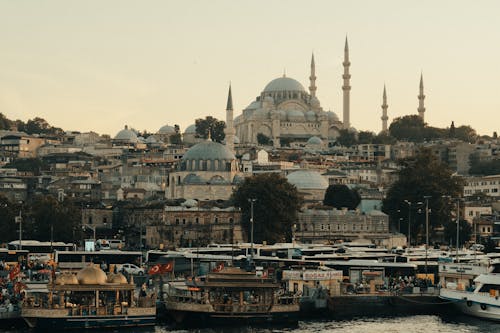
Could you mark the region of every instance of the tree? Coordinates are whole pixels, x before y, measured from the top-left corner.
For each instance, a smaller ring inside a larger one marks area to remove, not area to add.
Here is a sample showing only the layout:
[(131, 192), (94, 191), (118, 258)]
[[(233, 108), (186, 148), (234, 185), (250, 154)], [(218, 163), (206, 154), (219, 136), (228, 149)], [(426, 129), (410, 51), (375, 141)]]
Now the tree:
[(21, 158), (13, 161), (14, 162), (9, 163), (4, 167), (9, 168), (14, 168), (22, 172), (32, 172), (35, 176), (39, 176), (46, 165), (47, 164), (44, 164), (42, 160), (38, 158)]
[[(442, 226), (447, 227), (451, 218), (452, 203), (446, 197), (458, 198), (463, 191), (463, 178), (456, 176), (452, 176), (452, 172), (447, 165), (441, 162), (435, 157), (430, 149), (423, 148), (416, 153), (415, 157), (402, 160), (400, 163), (401, 168), (398, 174), (399, 178), (389, 189), (386, 197), (383, 202), (383, 211), (390, 216), (391, 221), (395, 222), (402, 218), (406, 221), (406, 227), (401, 225), (401, 229), (406, 233), (408, 229), (408, 221), (407, 217), (411, 214), (411, 234), (416, 236), (419, 231), (421, 236), (425, 229), (425, 196), (429, 196), (428, 201), (430, 210), (429, 215), (429, 222), (430, 226), (429, 231), (432, 237), (433, 227)], [(413, 204), (409, 206), (405, 200)], [(420, 209), (421, 214), (417, 214)], [(412, 209), (410, 213), (408, 209)], [(419, 210), (414, 210), (418, 207)]]
[(455, 133), (456, 133), (455, 137), (460, 140), (471, 143), (474, 143), (478, 136), (477, 135), (476, 131), (469, 126), (468, 126), (463, 125), (457, 128), (456, 127)]
[(16, 231), (18, 227), (15, 223), (15, 216), (19, 215), (20, 206), (18, 203), (14, 203), (4, 196), (0, 196), (0, 218), (2, 231), (0, 234), (0, 243), (6, 243), (11, 241), (17, 238), (17, 231)]
[(1, 112), (0, 114), (0, 130), (10, 130), (12, 125), (12, 121), (11, 121), (7, 118)]
[(232, 199), (236, 207), (242, 208), (242, 220), (249, 239), (251, 226), (250, 224), (251, 206), (249, 199), (257, 199), (254, 203), (254, 242), (260, 242), (265, 241), (272, 243), (287, 241), (291, 241), (292, 235), (292, 226), (297, 220), (298, 213), (302, 203), (302, 199), (295, 186), (289, 183), (284, 177), (274, 174), (267, 173), (249, 177), (233, 192)]
[(349, 147), (357, 143), (356, 136), (354, 132), (347, 129), (342, 129), (339, 131), (339, 135), (336, 140), (341, 145), (347, 147)]
[(360, 131), (358, 135), (358, 143), (361, 144), (372, 144), (375, 138), (375, 134), (373, 132), (367, 131)]
[[(471, 237), (472, 232), (472, 228), (470, 224), (466, 220), (460, 219), (459, 224), (459, 246), (461, 246), (468, 242)], [(450, 246), (456, 246), (456, 232), (457, 224), (456, 220), (449, 220), (445, 226), (445, 236), (444, 234), (445, 240), (451, 241)]]
[(389, 127), (389, 131), (390, 135), (399, 140), (404, 140), (416, 142), (422, 142), (424, 138), (424, 132), (425, 124), (423, 120), (417, 115), (409, 115), (395, 118)]
[(350, 210), (354, 210), (359, 204), (361, 200), (359, 193), (355, 190), (351, 190), (345, 185), (330, 185), (327, 189), (325, 193), (323, 204), (325, 205), (334, 207), (338, 209), (346, 208)]
[(259, 133), (257, 135), (257, 141), (259, 145), (269, 145), (271, 141), (271, 139), (267, 136), (265, 134)]
[(201, 119), (196, 119), (195, 123), (196, 129), (196, 137), (201, 138), (207, 139), (210, 132), (210, 136), (213, 141), (221, 143), (224, 140), (225, 136), (224, 130), (225, 126), (225, 122), (216, 119), (215, 117), (208, 116), (204, 119), (200, 118)]

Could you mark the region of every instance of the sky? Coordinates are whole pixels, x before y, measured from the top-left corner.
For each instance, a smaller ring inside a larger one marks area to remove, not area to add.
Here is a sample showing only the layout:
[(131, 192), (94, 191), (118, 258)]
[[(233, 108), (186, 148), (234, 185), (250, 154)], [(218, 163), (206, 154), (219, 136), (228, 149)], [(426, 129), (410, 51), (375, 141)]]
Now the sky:
[(54, 126), (73, 131), (92, 131), (113, 136), (126, 125), (141, 131), (155, 132), (164, 125), (180, 124), (181, 131), (201, 117), (212, 116), (224, 121), (228, 87), (231, 82), (235, 117), (257, 97), (268, 82), (285, 74), (308, 88), (311, 53), (316, 57), (317, 95), (324, 110), (334, 111), (342, 119), (342, 68), (344, 41), (348, 36), (351, 66), (351, 125), (358, 130), (380, 132), (383, 85), (387, 87), (389, 124), (394, 118), (417, 113), (419, 78), (423, 72), (426, 110), (425, 121), (431, 126), (442, 127), (469, 125), (480, 134), (490, 135), (499, 130), (500, 90), (500, 1), (424, 0), (417, 1), (385, 0), (320, 1), (274, 0), (237, 1), (233, 0), (80, 0), (0, 0), (0, 112), (9, 118), (25, 120), (40, 116)]

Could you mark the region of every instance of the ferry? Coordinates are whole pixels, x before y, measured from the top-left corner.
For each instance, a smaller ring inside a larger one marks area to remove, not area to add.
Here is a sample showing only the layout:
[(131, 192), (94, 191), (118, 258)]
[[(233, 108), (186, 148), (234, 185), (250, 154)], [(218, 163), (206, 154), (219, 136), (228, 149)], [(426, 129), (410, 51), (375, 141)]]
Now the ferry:
[(465, 314), (481, 318), (500, 321), (500, 277), (499, 260), (491, 262), (442, 264), (440, 267), (440, 282), (442, 287), (440, 290), (440, 298), (450, 302), (460, 311)]
[(136, 287), (132, 279), (128, 281), (122, 274), (111, 274), (107, 276), (98, 266), (91, 265), (81, 270), (76, 274), (68, 273), (62, 274), (47, 284), (47, 292), (36, 294), (34, 293), (25, 299), (21, 311), (22, 316), (30, 328), (45, 331), (71, 329), (112, 328), (147, 326), (153, 326), (156, 321), (155, 295), (135, 297)]
[(174, 281), (166, 284), (163, 289), (162, 298), (162, 303), (165, 313), (175, 324), (184, 326), (225, 325), (237, 325), (269, 323), (283, 323), (296, 324), (298, 320), (298, 314), (300, 310), (299, 296), (284, 291), (271, 279), (259, 273), (247, 271), (237, 267), (224, 267), (220, 271), (210, 272), (205, 277), (182, 281)]

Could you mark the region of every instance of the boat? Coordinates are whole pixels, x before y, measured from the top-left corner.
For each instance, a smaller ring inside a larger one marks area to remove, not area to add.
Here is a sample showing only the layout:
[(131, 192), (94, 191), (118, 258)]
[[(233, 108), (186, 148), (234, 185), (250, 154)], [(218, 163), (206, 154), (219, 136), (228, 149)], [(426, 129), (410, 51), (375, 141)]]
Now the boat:
[(288, 324), (296, 324), (298, 320), (298, 314), (300, 310), (299, 296), (285, 291), (275, 282), (261, 271), (249, 272), (237, 267), (224, 267), (208, 273), (205, 277), (181, 281), (168, 282), (163, 288), (162, 299), (163, 310), (174, 325), (190, 326), (221, 325), (246, 325), (275, 323)]
[(498, 260), (494, 263), (483, 263), (449, 264), (440, 266), (440, 276), (442, 288), (440, 290), (440, 298), (450, 302), (460, 311), (465, 314), (481, 318), (500, 321), (500, 272), (498, 268)]
[(77, 274), (69, 273), (62, 274), (47, 284), (47, 292), (37, 294), (33, 293), (24, 300), (21, 311), (21, 315), (30, 328), (34, 328), (41, 331), (72, 329), (107, 328), (150, 326), (154, 325), (156, 321), (156, 308), (155, 304), (156, 294), (135, 297), (136, 287), (132, 278), (129, 282), (122, 274), (111, 274), (107, 275), (96, 265), (91, 265), (80, 270)]

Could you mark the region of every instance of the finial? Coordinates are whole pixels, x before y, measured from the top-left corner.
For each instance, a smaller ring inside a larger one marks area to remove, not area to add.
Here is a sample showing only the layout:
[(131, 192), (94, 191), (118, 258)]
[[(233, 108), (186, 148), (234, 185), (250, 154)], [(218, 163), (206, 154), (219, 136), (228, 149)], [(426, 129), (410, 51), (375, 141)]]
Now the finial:
[(211, 130), (209, 127), (208, 132), (207, 142), (208, 141), (212, 141), (211, 136)]
[(286, 68), (284, 68), (283, 73), (283, 78), (287, 77), (286, 76)]

